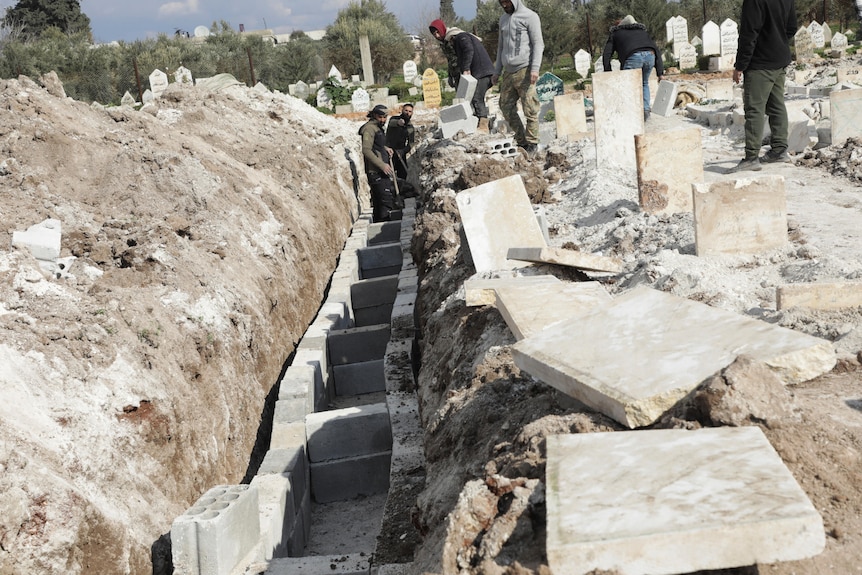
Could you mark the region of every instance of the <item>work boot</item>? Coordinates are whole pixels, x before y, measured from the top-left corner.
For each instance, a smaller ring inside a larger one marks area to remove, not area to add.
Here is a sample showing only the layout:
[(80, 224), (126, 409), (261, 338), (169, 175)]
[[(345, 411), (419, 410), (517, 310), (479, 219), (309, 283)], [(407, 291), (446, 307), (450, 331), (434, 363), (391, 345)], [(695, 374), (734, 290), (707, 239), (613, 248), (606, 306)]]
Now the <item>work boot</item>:
[(730, 168), (726, 173), (734, 173), (744, 171), (760, 171), (762, 168), (760, 161), (757, 157), (752, 158), (745, 158), (739, 162), (736, 166)]
[(487, 117), (479, 117), (478, 121), (477, 132), (482, 133), (489, 133), (489, 121)]
[(759, 161), (762, 163), (792, 163), (792, 161), (786, 150), (778, 152), (774, 150), (768, 150), (764, 155), (760, 157)]

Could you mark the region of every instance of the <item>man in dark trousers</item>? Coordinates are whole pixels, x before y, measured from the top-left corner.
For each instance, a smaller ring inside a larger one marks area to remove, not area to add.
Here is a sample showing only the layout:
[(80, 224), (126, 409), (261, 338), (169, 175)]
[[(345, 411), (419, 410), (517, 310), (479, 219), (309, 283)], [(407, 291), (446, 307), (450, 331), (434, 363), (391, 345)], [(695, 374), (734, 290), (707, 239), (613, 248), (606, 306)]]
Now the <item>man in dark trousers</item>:
[(391, 148), (386, 146), (386, 138), (383, 128), (386, 121), (388, 109), (383, 105), (376, 105), (366, 116), (370, 119), (358, 130), (362, 140), (362, 150), (366, 175), (370, 187), (374, 222), (389, 221), (391, 212), (396, 209), (396, 199), (393, 179), (395, 175), (391, 166)]
[(408, 175), (407, 157), (415, 142), (415, 129), (411, 122), (414, 108), (413, 103), (403, 103), (401, 115), (390, 117), (386, 129), (386, 143), (393, 151), (393, 162), (398, 181), (398, 190), (403, 197), (412, 197), (416, 196), (414, 186), (407, 181)]
[(454, 52), (455, 62), (450, 62), (449, 71), (450, 77), (455, 77), (455, 81), (449, 84), (456, 88), (461, 75), (472, 76), (478, 81), (471, 103), (474, 115), (478, 118), (478, 130), (485, 133), (489, 132), (488, 108), (485, 102), (486, 93), (492, 84), (492, 77), (494, 73), (494, 65), (480, 39), (476, 36), (455, 27), (447, 28), (441, 19), (436, 19), (429, 26), (429, 31), (441, 44), (444, 54), (448, 55)]
[(649, 118), (651, 109), (650, 104), (649, 78), (654, 67), (659, 81), (663, 75), (663, 62), (659, 51), (654, 41), (648, 33), (644, 25), (636, 22), (633, 16), (627, 15), (614, 26), (610, 28), (610, 34), (603, 52), (603, 67), (605, 71), (611, 71), (611, 61), (614, 51), (622, 63), (622, 69), (642, 69), (643, 108), (645, 121)]
[[(791, 61), (790, 42), (797, 30), (796, 12), (793, 0), (743, 0), (739, 29), (738, 48), (733, 75), (733, 83), (743, 82), (743, 103), (745, 118), (745, 157), (728, 173), (749, 170), (756, 171), (761, 169), (761, 163), (791, 162), (787, 152), (788, 140), (788, 117), (784, 100), (785, 70)], [(770, 129), (770, 150), (759, 158), (763, 138), (764, 114), (768, 117)]]

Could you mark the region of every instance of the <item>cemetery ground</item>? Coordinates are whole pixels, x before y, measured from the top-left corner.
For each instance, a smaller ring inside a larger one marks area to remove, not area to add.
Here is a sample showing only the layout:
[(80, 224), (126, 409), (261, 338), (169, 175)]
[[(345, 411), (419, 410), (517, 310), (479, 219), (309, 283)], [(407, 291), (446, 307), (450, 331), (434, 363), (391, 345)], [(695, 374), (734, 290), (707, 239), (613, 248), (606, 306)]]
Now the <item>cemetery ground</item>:
[[(0, 82), (0, 191), (3, 195), (2, 220), (0, 346), (0, 573), (167, 573), (170, 559), (166, 539), (172, 520), (213, 485), (238, 483), (252, 475), (283, 363), (315, 314), (360, 202), (367, 207), (356, 122), (327, 117), (293, 98), (234, 85), (211, 91), (173, 84), (149, 111), (95, 108), (63, 97), (62, 87), (48, 76), (40, 84), (25, 78)], [(738, 376), (720, 399), (695, 396), (667, 414), (653, 427), (690, 429), (715, 425), (759, 425), (823, 518), (827, 539), (823, 554), (801, 561), (727, 569), (725, 575), (859, 573), (862, 542), (862, 370), (862, 314), (858, 308), (840, 310), (776, 309), (775, 288), (788, 283), (858, 281), (862, 270), (860, 159), (854, 152), (859, 143), (807, 153), (793, 165), (771, 165), (758, 174), (784, 175), (790, 220), (788, 246), (753, 256), (696, 257), (691, 215), (655, 216), (638, 210), (636, 188), (619, 174), (599, 173), (592, 141), (554, 142), (535, 159), (493, 157), (485, 151), (494, 134), (427, 141), (418, 153), (421, 189), (412, 249), (420, 276), (417, 316), (421, 368), (416, 382), (425, 436), (426, 480), (414, 504), (399, 509), (404, 530), (379, 539), (376, 554), (385, 563), (415, 561), (416, 573), (546, 574), (544, 489), (545, 440), (551, 434), (622, 431), (622, 426), (520, 371), (512, 360), (513, 335), (494, 306), (466, 307), (462, 283), (474, 274), (459, 228), (456, 192), (519, 172), (532, 199), (545, 209), (552, 245), (618, 257), (625, 269), (618, 275), (591, 278), (568, 267), (534, 266), (565, 281), (600, 280), (614, 296), (641, 284), (836, 342), (840, 361), (830, 373), (795, 386), (767, 386), (753, 376)], [(718, 182), (742, 154), (740, 132), (703, 126), (677, 114), (649, 120), (647, 131), (699, 126), (703, 138), (705, 179)], [(10, 247), (13, 234), (50, 218), (61, 222), (63, 265), (46, 271), (27, 250)], [(433, 122), (434, 112), (416, 112), (420, 128)]]

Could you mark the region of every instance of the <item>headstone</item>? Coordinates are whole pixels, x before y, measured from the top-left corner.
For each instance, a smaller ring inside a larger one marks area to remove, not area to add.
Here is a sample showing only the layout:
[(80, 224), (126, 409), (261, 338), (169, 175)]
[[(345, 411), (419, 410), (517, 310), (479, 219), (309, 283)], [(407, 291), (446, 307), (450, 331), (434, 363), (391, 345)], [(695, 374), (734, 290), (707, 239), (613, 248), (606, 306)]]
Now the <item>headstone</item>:
[(439, 77), (435, 70), (432, 67), (425, 70), (422, 76), (422, 80), (423, 96), (424, 102), (427, 107), (436, 107), (440, 106), (442, 99), (442, 94)]
[(830, 45), (834, 49), (842, 49), (848, 47), (848, 40), (847, 36), (840, 32), (836, 32), (832, 37)]
[(673, 23), (673, 39), (672, 37), (673, 45), (673, 52), (675, 57), (680, 57), (682, 45), (685, 44), (689, 44), (689, 35), (687, 21), (683, 16), (676, 16)]
[(341, 72), (333, 65), (330, 69), (328, 74), (328, 78), (331, 78), (336, 85), (342, 85), (342, 80), (343, 80)]
[(692, 183), (704, 181), (703, 154), (700, 128), (694, 127), (689, 129), (654, 132), (636, 135), (635, 140), (638, 176), (639, 205), (645, 213), (659, 214), (692, 213)]
[(854, 83), (862, 87), (862, 67), (858, 66), (848, 68), (838, 68), (836, 71), (836, 75), (837, 83), (850, 82)]
[(736, 55), (738, 48), (738, 40), (739, 36), (737, 23), (730, 19), (725, 19), (720, 26), (721, 38), (721, 56)]
[(702, 47), (702, 52), (704, 56), (721, 55), (721, 34), (720, 27), (712, 21), (708, 21), (702, 28), (703, 42)]
[(319, 88), (317, 92), (316, 100), (317, 104), (317, 107), (326, 108), (332, 108), (332, 100), (329, 94), (325, 88)]
[[(602, 57), (599, 57), (594, 64), (594, 73), (599, 73), (604, 72)], [(616, 58), (611, 58), (611, 71), (618, 71), (621, 69), (621, 65), (620, 61)]]
[(652, 113), (667, 117), (672, 114), (675, 105), (678, 92), (678, 85), (674, 82), (666, 80), (662, 80), (658, 85), (655, 98), (651, 108)]
[(862, 136), (862, 88), (858, 89), (834, 91), (830, 93), (831, 135), (833, 145), (842, 145), (847, 138)]
[(566, 94), (554, 97), (556, 132), (558, 139), (566, 138), (570, 141), (581, 139), (589, 135), (587, 129), (584, 100), (584, 96), (583, 92), (576, 92), (571, 94)]
[(698, 66), (697, 57), (698, 57), (696, 48), (687, 42), (679, 44), (677, 52), (679, 60), (679, 68), (682, 70), (687, 70), (695, 68)]
[(696, 35), (691, 38), (690, 43), (694, 46), (696, 47), (704, 45), (702, 39)]
[(630, 574), (659, 573), (723, 572), (726, 568), (804, 559), (819, 555), (827, 544), (822, 517), (761, 430), (754, 426), (683, 430), (641, 430), (630, 432), (561, 434), (547, 437), (546, 503), (547, 507), (547, 561), (550, 572), (578, 575), (609, 572)]
[(830, 44), (833, 37), (833, 33), (828, 23), (822, 23), (822, 28), (824, 39), (825, 44)]
[(360, 76), (358, 75), (352, 75), (351, 78), (351, 84), (352, 84), (356, 85), (360, 83)]
[(591, 62), (590, 54), (583, 49), (579, 49), (575, 56), (575, 68), (578, 74), (583, 78), (587, 78), (590, 70)]
[(548, 71), (540, 76), (536, 83), (536, 90), (539, 101), (543, 103), (553, 101), (556, 96), (564, 94), (563, 80)]
[(524, 267), (531, 264), (506, 258), (510, 247), (545, 247), (545, 240), (520, 175), (516, 174), (462, 191), (457, 194), (456, 201), (476, 272), (486, 272)]
[(810, 60), (814, 54), (814, 47), (810, 32), (805, 27), (801, 27), (796, 33), (794, 37), (794, 42), (796, 57), (796, 61)]
[(167, 87), (169, 82), (167, 74), (156, 68), (149, 76), (150, 88), (154, 97), (159, 97)]
[(416, 62), (412, 60), (408, 60), (403, 63), (403, 74), (405, 83), (412, 83), (418, 74)]
[(462, 75), (459, 79), (455, 97), (468, 102), (472, 100), (478, 83), (477, 79), (471, 75)]
[(293, 83), (288, 85), (288, 95), (296, 97), (296, 93), (295, 88), (296, 90), (296, 85), (297, 84)]
[(696, 255), (703, 256), (722, 254), (756, 254), (783, 247), (787, 244), (787, 212), (784, 180), (782, 176), (773, 175), (735, 180), (726, 180), (705, 184), (693, 183), (693, 191)]
[(150, 89), (146, 89), (142, 95), (142, 104), (147, 104), (153, 102), (155, 98), (154, 97), (153, 93)]
[(676, 17), (672, 17), (666, 21), (666, 42), (671, 43), (674, 37), (673, 33), (673, 28)]
[(193, 84), (193, 79), (192, 72), (188, 69), (182, 66), (180, 66), (174, 73), (175, 82), (183, 84)]
[(371, 107), (369, 94), (365, 89), (359, 88), (353, 92), (351, 98), (352, 112), (367, 112)]
[(408, 90), (408, 94), (411, 96), (417, 96), (419, 92), (419, 90), (418, 88), (414, 86), (415, 87), (410, 87)]
[(133, 97), (127, 90), (121, 100), (121, 105), (128, 106), (135, 106), (137, 103), (134, 97)]
[(636, 161), (634, 141), (634, 135), (644, 133), (642, 73), (639, 68), (599, 74), (593, 80), (594, 118), (597, 162), (599, 171), (604, 172), (622, 173), (624, 179), (628, 177), (634, 185), (636, 178)]
[(423, 76), (421, 75), (417, 75), (412, 82), (414, 86), (418, 88), (422, 88), (423, 86)]
[(809, 34), (811, 35), (811, 39), (812, 43), (815, 48), (825, 48), (825, 38), (823, 32), (822, 26), (816, 21), (812, 21), (808, 27)]
[(552, 264), (576, 268), (585, 271), (617, 274), (622, 272), (622, 262), (618, 259), (592, 253), (558, 247), (513, 247), (508, 250), (508, 258), (537, 263)]
[(304, 81), (298, 81), (295, 86), (295, 97), (303, 101), (307, 100), (310, 93), (309, 87)]
[(367, 85), (373, 85), (374, 83), (373, 64), (371, 55), (370, 42), (367, 35), (362, 35), (360, 38), (360, 48), (361, 60), (363, 71), (363, 79)]
[(787, 284), (777, 287), (776, 294), (776, 308), (780, 310), (795, 307), (805, 307), (815, 309), (833, 309), (856, 308), (862, 306), (862, 282), (853, 282), (827, 283), (803, 283)]

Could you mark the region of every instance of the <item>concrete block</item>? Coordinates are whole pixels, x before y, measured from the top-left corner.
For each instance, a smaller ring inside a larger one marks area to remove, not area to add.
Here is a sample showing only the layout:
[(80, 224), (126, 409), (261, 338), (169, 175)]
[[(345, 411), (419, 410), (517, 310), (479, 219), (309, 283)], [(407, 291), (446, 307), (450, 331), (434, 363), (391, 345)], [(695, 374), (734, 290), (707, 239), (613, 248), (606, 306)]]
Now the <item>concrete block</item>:
[(486, 142), (486, 145), (490, 153), (497, 154), (507, 157), (511, 157), (517, 155), (517, 148), (511, 138), (509, 138), (502, 140), (498, 140), (490, 142)]
[(274, 422), (286, 424), (303, 421), (308, 411), (306, 405), (307, 397), (294, 398), (286, 399), (276, 401), (273, 418)]
[(736, 254), (755, 254), (784, 246), (787, 242), (787, 210), (783, 177), (774, 175), (706, 183), (696, 183), (692, 185), (693, 189), (696, 252), (699, 257), (725, 253)]
[(649, 425), (713, 374), (729, 365), (742, 353), (766, 364), (787, 384), (799, 383), (828, 372), (837, 361), (831, 342), (646, 287), (631, 290), (589, 314), (554, 324), (538, 334), (516, 343), (512, 348), (515, 365), (550, 385), (631, 428)]
[(391, 452), (385, 452), (371, 455), (367, 455), (311, 464), (311, 472), (312, 494), (315, 501), (319, 503), (327, 503), (352, 499), (357, 497), (385, 493), (389, 488), (389, 474), (391, 458)]
[(171, 529), (172, 556), (175, 575), (229, 575), (244, 562), (252, 559), (260, 538), (260, 527), (258, 493), (257, 488), (249, 485), (222, 485), (211, 488), (191, 507), (182, 515), (174, 519)]
[(272, 448), (268, 450), (258, 470), (257, 475), (284, 475), (288, 477), (293, 500), (292, 505), (295, 510), (301, 506), (303, 496), (307, 494), (309, 487), (309, 469), (304, 444), (289, 448)]
[(13, 231), (12, 238), (12, 246), (21, 249), (27, 249), (35, 259), (46, 261), (55, 261), (60, 257), (61, 243), (61, 221), (56, 219), (46, 219), (40, 223), (30, 227), (25, 232)]
[(331, 332), (328, 342), (330, 355), (334, 365), (341, 365), (382, 359), (385, 352), (386, 345), (390, 337), (390, 327), (388, 323), (369, 326), (359, 327)]
[(401, 222), (381, 222), (368, 225), (367, 238), (367, 243), (369, 246), (394, 242), (398, 242), (401, 229)]
[(304, 339), (296, 351), (291, 366), (312, 366), (315, 370), (315, 384), (312, 393), (312, 399), (314, 407), (311, 411), (315, 411), (328, 403), (330, 383), (330, 370), (326, 344), (327, 338), (321, 338), (316, 341), (307, 341), (308, 346), (303, 347)]
[(258, 489), (261, 539), (264, 545), (264, 556), (268, 561), (274, 557), (286, 557), (288, 553), (288, 542), (291, 536), (296, 519), (296, 509), (290, 483), (290, 477), (286, 474), (269, 474), (267, 475), (258, 475), (252, 478), (251, 485)]
[(278, 400), (285, 400), (289, 401), (296, 400), (302, 401), (306, 413), (314, 412), (315, 376), (316, 370), (314, 366), (308, 365), (291, 365), (286, 369), (284, 374), (279, 383), (279, 387)]
[(478, 83), (477, 79), (471, 75), (461, 75), (458, 84), (456, 91), (456, 97), (463, 100), (468, 103), (472, 100)]
[(478, 118), (473, 116), (472, 107), (468, 102), (454, 105), (440, 109), (439, 124), (443, 138), (451, 138), (460, 131), (470, 134), (475, 133), (478, 123)]
[(803, 559), (818, 555), (826, 546), (822, 518), (758, 427), (722, 428), (693, 430), (649, 430), (633, 432), (593, 433), (549, 436), (547, 442), (547, 557), (551, 572), (572, 575), (609, 571), (623, 575), (670, 575)]
[(493, 278), (488, 279), (476, 278), (467, 279), (464, 284), (465, 294), (465, 305), (471, 307), (489, 305), (493, 306), (496, 305), (496, 289), (508, 286), (533, 285), (546, 283), (557, 284), (563, 284), (555, 276), (549, 275), (539, 275), (535, 276), (528, 276)]
[[(391, 304), (394, 300), (397, 292), (398, 280), (398, 275), (396, 275), (357, 281), (351, 287), (351, 299), (354, 309), (354, 313), (358, 309), (386, 304)], [(387, 321), (377, 323), (388, 323), (388, 317)]]
[(389, 244), (374, 245), (357, 250), (360, 264), (360, 274), (362, 279), (366, 279), (396, 275), (400, 270), (402, 263), (402, 255), (400, 243), (387, 243)]
[(383, 368), (383, 357), (377, 360), (333, 366), (333, 376), (336, 396), (349, 396), (377, 392), (386, 390), (386, 383)]
[[(546, 243), (533, 211), (532, 206), (520, 175), (517, 174), (465, 190), (457, 194), (456, 199), (470, 251), (476, 271), (482, 272), (523, 267), (527, 265), (507, 258), (508, 249), (512, 247), (544, 247)], [(499, 208), (506, 205), (506, 209)]]
[(293, 449), (306, 446), (306, 434), (304, 421), (289, 423), (274, 423), (271, 435), (270, 446), (270, 451), (281, 449)]
[(507, 256), (511, 259), (542, 263), (551, 263), (593, 272), (618, 273), (622, 272), (622, 264), (618, 259), (556, 247), (537, 248), (533, 247), (513, 247), (508, 250)]
[(813, 309), (833, 310), (858, 307), (862, 306), (862, 282), (846, 282), (842, 283), (808, 283), (788, 284), (777, 287), (777, 310), (795, 307), (803, 307)]
[(696, 127), (687, 129), (646, 133), (635, 136), (635, 142), (638, 176), (639, 205), (645, 212), (658, 214), (691, 213), (693, 208), (691, 183), (704, 181), (702, 141), (700, 129)]
[(310, 462), (315, 463), (377, 453), (391, 450), (392, 442), (389, 415), (385, 402), (311, 414), (306, 417), (306, 425), (308, 440), (308, 456)]

